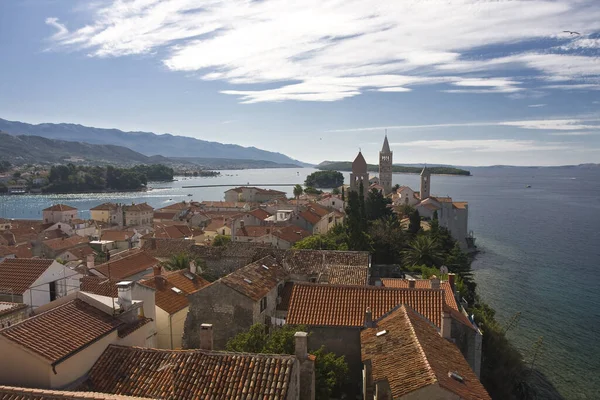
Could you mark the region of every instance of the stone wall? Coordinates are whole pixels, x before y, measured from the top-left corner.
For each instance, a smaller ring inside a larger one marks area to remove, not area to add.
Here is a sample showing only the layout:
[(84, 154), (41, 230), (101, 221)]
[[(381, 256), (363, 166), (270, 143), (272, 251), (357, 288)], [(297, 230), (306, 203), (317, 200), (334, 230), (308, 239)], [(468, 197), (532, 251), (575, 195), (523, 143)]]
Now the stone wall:
[(222, 350), (229, 339), (242, 332), (248, 330), (254, 321), (254, 312), (255, 302), (238, 292), (219, 282), (215, 283), (199, 291), (188, 296), (189, 304), (189, 311), (185, 322), (182, 347), (186, 349), (200, 348), (200, 327), (202, 323), (213, 324), (214, 350)]

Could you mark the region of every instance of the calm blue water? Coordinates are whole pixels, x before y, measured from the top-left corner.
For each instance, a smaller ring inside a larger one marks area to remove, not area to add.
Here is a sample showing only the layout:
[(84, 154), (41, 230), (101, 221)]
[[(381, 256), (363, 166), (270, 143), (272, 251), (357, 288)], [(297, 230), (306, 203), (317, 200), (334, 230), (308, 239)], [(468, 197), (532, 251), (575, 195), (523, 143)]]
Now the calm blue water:
[[(538, 337), (543, 336), (544, 345), (536, 363), (567, 399), (594, 399), (600, 397), (600, 343), (600, 295), (596, 273), (600, 273), (600, 170), (507, 168), (472, 168), (473, 177), (433, 176), (431, 193), (469, 202), (470, 229), (474, 231), (481, 252), (473, 265), (481, 296), (496, 309), (499, 320), (506, 323), (516, 311), (523, 313), (519, 325), (509, 332), (510, 337), (528, 360), (532, 354), (531, 349)], [(222, 200), (225, 188), (181, 189), (182, 185), (220, 184), (301, 183), (312, 169), (222, 171), (222, 177), (188, 179), (166, 184), (154, 184), (155, 187), (170, 187), (141, 193), (0, 197), (0, 216), (11, 218), (41, 218), (41, 209), (57, 202), (65, 203), (79, 208), (82, 217), (89, 217), (89, 208), (106, 201), (137, 202), (146, 201), (154, 207), (160, 207), (175, 201), (190, 200)], [(409, 185), (418, 191), (419, 176), (415, 175), (394, 174), (394, 183)], [(274, 188), (291, 194), (291, 187)]]

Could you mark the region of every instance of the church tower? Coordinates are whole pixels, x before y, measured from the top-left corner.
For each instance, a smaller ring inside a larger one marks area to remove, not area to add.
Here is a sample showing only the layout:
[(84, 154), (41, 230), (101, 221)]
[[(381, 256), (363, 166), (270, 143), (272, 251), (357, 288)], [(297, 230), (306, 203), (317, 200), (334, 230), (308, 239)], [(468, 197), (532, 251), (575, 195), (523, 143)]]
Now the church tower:
[(425, 165), (420, 175), (420, 196), (421, 200), (424, 200), (430, 197), (431, 174)]
[(389, 194), (392, 190), (392, 163), (393, 153), (390, 149), (388, 141), (387, 134), (386, 134), (383, 145), (382, 149), (379, 154), (379, 183), (384, 189), (384, 195)]
[(363, 185), (364, 195), (366, 196), (369, 190), (369, 175), (366, 161), (363, 156), (360, 150), (352, 165), (352, 171), (350, 175), (350, 190), (359, 192), (360, 185), (361, 181)]

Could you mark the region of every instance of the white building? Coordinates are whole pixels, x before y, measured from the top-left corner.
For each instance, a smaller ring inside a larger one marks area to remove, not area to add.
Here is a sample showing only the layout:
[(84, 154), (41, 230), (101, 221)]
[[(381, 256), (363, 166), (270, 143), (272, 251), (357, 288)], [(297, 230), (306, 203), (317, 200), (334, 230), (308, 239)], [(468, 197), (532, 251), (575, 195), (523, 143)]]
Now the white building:
[(57, 204), (42, 210), (43, 214), (43, 219), (44, 223), (48, 223), (69, 222), (74, 219), (78, 219), (78, 212), (77, 208), (62, 204)]

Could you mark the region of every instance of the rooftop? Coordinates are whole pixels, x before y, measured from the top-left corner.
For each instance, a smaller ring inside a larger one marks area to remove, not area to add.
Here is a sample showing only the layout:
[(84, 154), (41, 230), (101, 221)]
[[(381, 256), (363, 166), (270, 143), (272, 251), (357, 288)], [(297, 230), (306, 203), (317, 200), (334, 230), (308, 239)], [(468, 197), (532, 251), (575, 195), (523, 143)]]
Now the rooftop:
[(136, 251), (129, 255), (124, 256), (116, 260), (112, 260), (106, 263), (99, 265), (93, 269), (107, 277), (117, 280), (121, 280), (132, 276), (149, 269), (158, 263), (158, 260), (143, 251)]
[(117, 208), (117, 204), (109, 202), (105, 203), (103, 203), (97, 206), (90, 208), (90, 211), (107, 211), (116, 210)]
[(0, 262), (0, 287), (3, 292), (10, 289), (12, 293), (20, 295), (24, 293), (50, 266), (55, 261), (51, 259), (44, 259), (24, 258), (22, 259), (6, 259)]
[(0, 331), (1, 336), (41, 356), (53, 364), (60, 362), (76, 351), (101, 338), (115, 330), (123, 324), (121, 321), (77, 298)]
[(405, 304), (413, 308), (425, 316), (436, 325), (440, 327), (443, 309), (444, 294), (442, 290), (424, 289), (395, 289), (371, 286), (327, 285), (300, 283), (296, 283), (292, 292), (287, 320), (288, 324), (303, 324), (317, 326), (346, 326), (359, 327), (364, 326), (365, 318), (365, 311), (370, 307), (373, 320), (381, 317), (400, 304)]
[(350, 251), (318, 250), (305, 250), (291, 249), (285, 252), (282, 263), (287, 270), (292, 274), (303, 275), (317, 278), (317, 282), (325, 282), (337, 284), (364, 285), (367, 283), (370, 258), (368, 252)]
[(67, 238), (61, 237), (52, 239), (44, 240), (43, 244), (51, 249), (56, 251), (59, 250), (63, 250), (80, 245), (88, 243), (88, 239), (77, 235)]
[[(211, 283), (201, 277), (186, 270), (179, 270), (166, 273), (158, 277), (153, 277), (140, 282), (143, 285), (156, 289), (155, 296), (155, 304), (160, 308), (169, 314), (173, 314), (183, 309), (189, 305), (187, 295), (196, 292)], [(157, 284), (157, 279), (163, 280), (163, 284)], [(180, 290), (180, 293), (173, 290), (173, 288)]]
[(81, 400), (143, 400), (143, 398), (109, 394), (93, 392), (85, 392), (65, 391), (38, 389), (26, 388), (18, 387), (0, 386), (0, 400), (58, 400), (62, 399)]
[(0, 301), (0, 317), (10, 314), (16, 311), (28, 308), (28, 305), (23, 303), (17, 303)]
[(141, 396), (158, 399), (173, 398), (182, 400), (203, 399), (269, 399), (273, 400), (286, 399), (293, 377), (295, 357), (290, 355), (275, 355), (221, 352), (202, 350), (164, 350), (110, 345), (99, 358), (90, 371), (87, 380), (80, 389), (125, 395)]
[(134, 233), (133, 231), (123, 230), (104, 230), (101, 234), (101, 240), (112, 241), (126, 241), (133, 237)]
[(44, 209), (42, 210), (45, 211), (56, 211), (60, 212), (67, 211), (75, 211), (78, 209), (77, 208), (70, 206), (62, 204), (56, 204), (52, 206)]
[[(457, 395), (460, 399), (473, 400), (491, 399), (486, 391), (456, 346), (440, 336), (438, 329), (425, 318), (409, 307), (403, 305), (378, 321), (376, 328), (366, 328), (361, 333), (361, 350), (363, 362), (370, 359), (371, 363), (373, 381), (387, 381), (391, 389), (392, 398), (398, 398), (430, 385), (438, 385), (442, 388)], [(462, 382), (451, 377), (452, 372), (463, 378)], [(394, 357), (389, 356), (393, 353)]]
[(287, 275), (286, 271), (277, 262), (272, 256), (268, 256), (243, 267), (220, 279), (219, 282), (228, 286), (246, 296), (256, 301), (261, 299), (281, 281), (285, 279)]
[(154, 208), (144, 202), (144, 203), (125, 205), (123, 206), (123, 210), (126, 212), (151, 212), (155, 209)]

